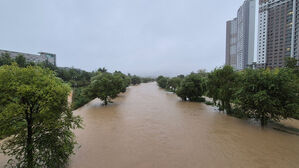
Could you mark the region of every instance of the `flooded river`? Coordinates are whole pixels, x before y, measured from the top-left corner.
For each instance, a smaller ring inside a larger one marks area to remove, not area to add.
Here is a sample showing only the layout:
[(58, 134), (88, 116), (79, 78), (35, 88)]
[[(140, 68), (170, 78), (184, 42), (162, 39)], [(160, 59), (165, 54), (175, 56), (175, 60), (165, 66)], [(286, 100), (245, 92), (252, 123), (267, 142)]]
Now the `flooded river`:
[(154, 82), (132, 87), (123, 95), (116, 99), (114, 104), (107, 107), (101, 106), (100, 101), (96, 99), (88, 105), (76, 111), (75, 114), (83, 116), (85, 128), (81, 130), (76, 130), (77, 139), (82, 148), (76, 149), (76, 155), (72, 156), (69, 168), (219, 168), (299, 168), (299, 136), (294, 135), (282, 132), (269, 128), (262, 129), (258, 126), (217, 112), (214, 108), (204, 104), (196, 103), (182, 102), (174, 95), (158, 88)]
[(284, 168), (299, 168), (299, 136), (289, 134), (277, 131), (269, 128), (261, 129), (260, 127), (241, 120), (218, 113), (211, 107), (204, 104), (194, 103), (182, 102), (174, 95), (166, 92), (158, 88), (155, 83), (150, 83), (130, 88), (126, 94), (116, 99), (115, 104), (107, 107), (102, 107), (97, 99), (76, 112), (84, 118), (85, 125), (85, 129), (76, 131), (81, 148), (78, 150), (76, 155), (72, 157), (70, 168), (218, 168)]

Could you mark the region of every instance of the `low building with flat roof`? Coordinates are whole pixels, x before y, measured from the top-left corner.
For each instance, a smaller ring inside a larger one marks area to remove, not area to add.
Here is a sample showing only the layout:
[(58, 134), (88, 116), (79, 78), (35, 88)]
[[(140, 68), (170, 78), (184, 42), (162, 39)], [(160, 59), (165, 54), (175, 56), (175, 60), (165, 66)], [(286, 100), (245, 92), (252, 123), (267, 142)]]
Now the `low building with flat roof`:
[(25, 57), (26, 61), (30, 62), (39, 63), (47, 61), (52, 64), (56, 66), (56, 54), (49, 53), (43, 52), (39, 52), (39, 55), (35, 54), (31, 54), (19, 52), (5, 50), (1, 50), (0, 48), (0, 55), (7, 53), (10, 57), (14, 59), (18, 56), (23, 55), (21, 56)]

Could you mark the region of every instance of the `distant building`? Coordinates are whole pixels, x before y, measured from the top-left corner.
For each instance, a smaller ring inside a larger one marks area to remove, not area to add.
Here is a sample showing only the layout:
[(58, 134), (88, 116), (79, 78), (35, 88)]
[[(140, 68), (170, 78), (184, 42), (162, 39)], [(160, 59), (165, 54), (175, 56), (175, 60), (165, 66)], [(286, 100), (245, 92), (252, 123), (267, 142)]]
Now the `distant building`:
[(0, 50), (0, 55), (5, 53), (10, 54), (8, 55), (12, 58), (15, 58), (20, 55), (24, 56), (26, 60), (26, 61), (31, 62), (38, 63), (42, 62), (47, 61), (50, 63), (51, 63), (56, 66), (56, 55), (54, 54), (43, 52), (39, 52), (39, 55), (25, 53), (10, 51), (4, 50)]
[(226, 26), (226, 65), (230, 65), (235, 69), (237, 69), (237, 31), (237, 18), (234, 19), (229, 21), (227, 21)]
[(269, 68), (282, 67), (285, 65), (285, 57), (294, 57), (298, 60), (299, 45), (298, 41), (299, 31), (299, 11), (298, 0), (259, 0), (259, 15), (258, 34), (257, 67), (262, 68), (271, 67)]
[(239, 9), (237, 13), (237, 18), (227, 22), (226, 49), (226, 64), (234, 67), (235, 69), (240, 70), (252, 66), (254, 59), (255, 34), (255, 13), (256, 9), (255, 0), (245, 0), (243, 4)]

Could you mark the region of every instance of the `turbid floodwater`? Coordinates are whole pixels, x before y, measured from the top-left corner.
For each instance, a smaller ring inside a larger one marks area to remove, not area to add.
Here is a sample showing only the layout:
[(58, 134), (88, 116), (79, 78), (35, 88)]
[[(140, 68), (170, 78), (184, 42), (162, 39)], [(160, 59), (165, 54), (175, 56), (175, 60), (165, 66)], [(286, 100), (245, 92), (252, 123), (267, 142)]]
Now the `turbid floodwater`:
[(127, 92), (116, 99), (113, 104), (106, 107), (102, 106), (100, 100), (95, 100), (75, 112), (75, 114), (83, 116), (84, 122), (84, 129), (75, 131), (80, 148), (76, 150), (76, 155), (72, 156), (69, 168), (298, 168), (299, 164), (299, 136), (294, 135), (268, 128), (261, 129), (257, 124), (227, 116), (218, 112), (213, 107), (198, 103), (181, 102), (176, 95), (167, 92), (158, 88), (155, 83), (149, 83), (129, 88)]
[(298, 168), (299, 164), (299, 136), (289, 134), (268, 128), (262, 129), (257, 125), (222, 114), (218, 112), (212, 107), (198, 103), (181, 102), (174, 94), (168, 93), (163, 90), (159, 89), (155, 83), (149, 83), (129, 88), (126, 93), (115, 100), (115, 104), (105, 107), (101, 106), (100, 101), (96, 100), (92, 102), (88, 105), (74, 112), (83, 117), (85, 125), (84, 129), (75, 131), (81, 147), (76, 154), (71, 160), (70, 168), (219, 168)]

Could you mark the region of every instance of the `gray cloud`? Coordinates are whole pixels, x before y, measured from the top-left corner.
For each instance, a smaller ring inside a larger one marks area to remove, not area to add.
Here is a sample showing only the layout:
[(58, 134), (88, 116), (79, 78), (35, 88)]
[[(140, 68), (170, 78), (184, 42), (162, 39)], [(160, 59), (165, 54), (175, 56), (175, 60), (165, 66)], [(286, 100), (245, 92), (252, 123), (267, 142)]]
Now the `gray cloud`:
[(31, 53), (43, 51), (56, 53), (58, 66), (72, 66), (90, 71), (104, 66), (111, 71), (118, 70), (128, 73), (146, 76), (161, 74), (173, 76), (179, 74), (204, 69), (211, 70), (224, 64), (225, 48), (225, 24), (227, 20), (235, 17), (238, 8), (244, 0), (209, 1), (199, 0), (86, 0), (53, 0), (49, 1), (43, 0), (0, 0), (0, 48)]

